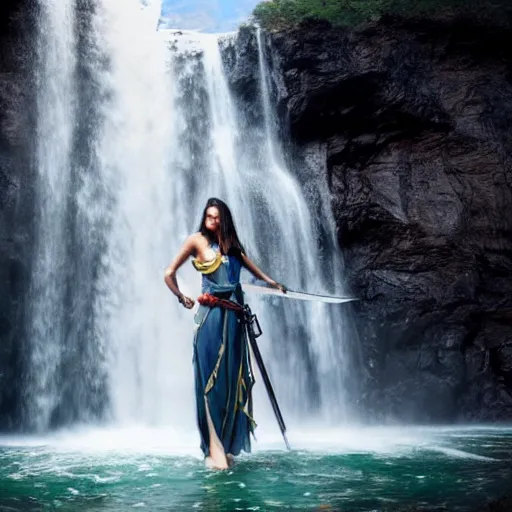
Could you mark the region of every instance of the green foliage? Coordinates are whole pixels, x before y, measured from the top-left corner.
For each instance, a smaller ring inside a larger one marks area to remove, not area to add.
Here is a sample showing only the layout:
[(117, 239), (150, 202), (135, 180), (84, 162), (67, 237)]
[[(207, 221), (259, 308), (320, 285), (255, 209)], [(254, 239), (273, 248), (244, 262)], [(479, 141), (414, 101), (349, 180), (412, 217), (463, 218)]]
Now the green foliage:
[(395, 14), (403, 16), (427, 16), (457, 11), (466, 14), (478, 16), (482, 15), (498, 19), (510, 12), (510, 0), (265, 0), (256, 6), (253, 12), (255, 18), (265, 29), (276, 30), (294, 26), (302, 20), (308, 18), (328, 21), (335, 26), (354, 26), (363, 22), (376, 19), (385, 14)]
[(352, 25), (359, 22), (379, 15), (383, 4), (387, 0), (272, 0), (262, 2), (254, 9), (253, 14), (260, 24), (266, 28), (280, 28), (294, 25), (305, 18), (323, 19), (331, 21), (334, 25)]

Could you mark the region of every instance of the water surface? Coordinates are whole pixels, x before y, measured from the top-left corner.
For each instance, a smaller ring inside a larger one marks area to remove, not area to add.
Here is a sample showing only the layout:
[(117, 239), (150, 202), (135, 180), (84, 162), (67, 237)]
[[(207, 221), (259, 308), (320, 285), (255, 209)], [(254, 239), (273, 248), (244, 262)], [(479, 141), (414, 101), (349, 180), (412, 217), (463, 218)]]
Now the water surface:
[(294, 451), (286, 453), (276, 432), (263, 432), (251, 455), (240, 457), (233, 469), (223, 472), (208, 471), (204, 466), (194, 433), (183, 435), (169, 429), (132, 429), (68, 431), (43, 438), (12, 437), (0, 439), (0, 510), (44, 510), (113, 511), (140, 508), (151, 510), (180, 511), (191, 510), (222, 511), (271, 510), (389, 511), (407, 507), (430, 510), (470, 511), (492, 499), (497, 499), (512, 489), (512, 428), (345, 428), (326, 430), (311, 429), (289, 434)]

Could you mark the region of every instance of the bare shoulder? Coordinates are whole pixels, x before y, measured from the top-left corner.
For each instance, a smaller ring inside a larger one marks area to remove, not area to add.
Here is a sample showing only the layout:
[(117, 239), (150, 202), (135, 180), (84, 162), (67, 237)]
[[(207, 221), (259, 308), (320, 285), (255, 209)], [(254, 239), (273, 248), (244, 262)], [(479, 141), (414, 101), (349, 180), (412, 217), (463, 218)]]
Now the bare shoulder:
[(206, 245), (207, 247), (208, 242), (205, 236), (201, 232), (193, 233), (186, 238), (184, 245), (190, 252), (195, 253), (199, 250), (199, 252), (203, 250)]
[(200, 241), (200, 237), (203, 235), (199, 232), (197, 233), (193, 233), (188, 236), (185, 240), (186, 245), (195, 247)]

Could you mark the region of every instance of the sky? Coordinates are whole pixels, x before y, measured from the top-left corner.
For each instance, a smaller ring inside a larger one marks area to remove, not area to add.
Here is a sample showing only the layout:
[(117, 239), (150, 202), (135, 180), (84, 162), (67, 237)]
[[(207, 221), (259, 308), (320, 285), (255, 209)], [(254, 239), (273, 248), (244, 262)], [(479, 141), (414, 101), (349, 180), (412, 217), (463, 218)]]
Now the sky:
[(259, 3), (259, 0), (161, 0), (162, 4), (161, 11), (160, 28), (178, 28), (196, 30), (200, 30), (204, 32), (225, 32), (235, 30), (239, 24), (246, 20), (250, 15), (255, 6)]

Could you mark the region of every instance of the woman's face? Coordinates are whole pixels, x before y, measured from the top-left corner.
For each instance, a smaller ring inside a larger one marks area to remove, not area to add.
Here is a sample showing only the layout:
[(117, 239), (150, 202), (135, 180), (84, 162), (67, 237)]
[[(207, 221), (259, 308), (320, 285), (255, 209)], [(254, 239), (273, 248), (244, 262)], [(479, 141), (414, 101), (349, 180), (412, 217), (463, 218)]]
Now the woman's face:
[(207, 209), (206, 212), (205, 225), (206, 229), (214, 233), (218, 232), (220, 228), (220, 213), (217, 207), (213, 206)]

